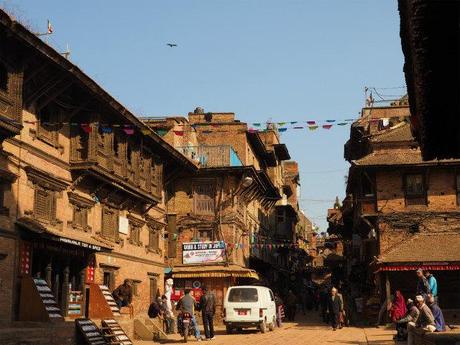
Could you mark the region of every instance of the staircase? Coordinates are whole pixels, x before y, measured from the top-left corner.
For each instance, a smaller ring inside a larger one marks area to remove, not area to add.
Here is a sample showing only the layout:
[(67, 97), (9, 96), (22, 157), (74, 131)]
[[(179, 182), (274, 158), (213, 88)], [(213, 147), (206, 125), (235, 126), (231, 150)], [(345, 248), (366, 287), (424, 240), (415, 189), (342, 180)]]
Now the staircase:
[(134, 332), (135, 336), (142, 340), (154, 341), (167, 340), (168, 336), (163, 331), (162, 326), (160, 322), (153, 321), (147, 317), (144, 321), (137, 319), (134, 320)]
[(112, 295), (107, 286), (103, 285), (99, 285), (100, 289), (102, 292), (104, 296), (104, 297), (108, 304), (113, 314), (113, 316), (120, 316), (120, 311)]

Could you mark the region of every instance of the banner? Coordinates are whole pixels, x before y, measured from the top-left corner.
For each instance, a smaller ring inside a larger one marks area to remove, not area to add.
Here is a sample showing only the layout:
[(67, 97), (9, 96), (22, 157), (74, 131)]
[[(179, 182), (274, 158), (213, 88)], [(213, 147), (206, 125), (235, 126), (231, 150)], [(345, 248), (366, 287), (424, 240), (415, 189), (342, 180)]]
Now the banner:
[(182, 248), (183, 264), (214, 263), (223, 262), (225, 254), (225, 242), (189, 242), (182, 244)]

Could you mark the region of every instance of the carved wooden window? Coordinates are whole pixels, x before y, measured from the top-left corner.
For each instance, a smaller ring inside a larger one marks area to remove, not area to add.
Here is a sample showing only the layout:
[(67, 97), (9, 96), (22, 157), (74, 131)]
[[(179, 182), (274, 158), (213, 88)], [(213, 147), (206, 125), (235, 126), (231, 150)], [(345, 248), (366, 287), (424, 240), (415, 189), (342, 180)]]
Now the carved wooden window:
[(419, 173), (418, 174), (414, 173), (404, 175), (404, 184), (406, 201), (406, 205), (427, 205), (426, 194), (426, 189), (424, 175)]
[(56, 219), (56, 195), (55, 191), (49, 190), (37, 185), (36, 185), (34, 194), (34, 212), (33, 210), (34, 217), (40, 220), (53, 221)]
[(193, 205), (195, 214), (206, 215), (214, 215), (215, 211), (215, 184), (214, 180), (195, 180), (193, 183)]
[(38, 119), (37, 130), (38, 137), (44, 141), (56, 147), (58, 141), (59, 121), (59, 112), (58, 108), (52, 105), (47, 105), (38, 111), (37, 115)]
[(160, 157), (154, 157), (153, 159), (153, 163), (151, 167), (151, 179), (152, 193), (157, 196), (160, 196), (161, 194), (163, 174), (163, 166)]
[(130, 222), (130, 236), (129, 241), (131, 244), (138, 245), (138, 246), (142, 244), (140, 238), (141, 231), (142, 227), (138, 224), (136, 224), (132, 222)]
[(212, 239), (212, 229), (198, 229), (197, 232), (197, 238), (201, 241), (211, 241)]
[(6, 67), (3, 63), (0, 62), (0, 90), (4, 92), (8, 92), (8, 86), (9, 78), (8, 71)]
[(114, 240), (118, 240), (119, 235), (118, 228), (118, 210), (104, 206), (102, 212), (102, 225), (101, 227), (102, 235), (106, 237), (110, 238)]
[(149, 227), (149, 239), (148, 248), (153, 251), (158, 251), (159, 249), (159, 242), (160, 230), (153, 227)]

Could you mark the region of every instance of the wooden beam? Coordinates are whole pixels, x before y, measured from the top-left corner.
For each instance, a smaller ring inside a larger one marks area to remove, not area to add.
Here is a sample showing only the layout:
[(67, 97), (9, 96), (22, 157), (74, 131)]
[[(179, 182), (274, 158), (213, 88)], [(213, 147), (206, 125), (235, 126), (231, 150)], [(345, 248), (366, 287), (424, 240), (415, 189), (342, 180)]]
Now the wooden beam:
[(29, 74), (26, 77), (23, 84), (26, 85), (40, 73), (48, 67), (48, 63), (47, 65), (46, 63), (39, 66), (39, 67), (34, 70)]
[[(37, 112), (47, 106), (50, 102), (54, 101), (56, 98), (73, 85), (73, 82), (64, 80), (64, 83), (61, 83), (57, 85), (54, 92), (50, 95), (47, 98), (44, 102), (40, 102), (37, 107), (36, 110)], [(61, 84), (66, 84), (62, 86), (61, 85)]]
[(26, 105), (30, 105), (36, 101), (45, 93), (49, 90), (56, 86), (58, 84), (65, 79), (65, 76), (59, 76), (49, 80), (48, 82), (44, 84), (41, 88), (31, 95), (25, 100)]

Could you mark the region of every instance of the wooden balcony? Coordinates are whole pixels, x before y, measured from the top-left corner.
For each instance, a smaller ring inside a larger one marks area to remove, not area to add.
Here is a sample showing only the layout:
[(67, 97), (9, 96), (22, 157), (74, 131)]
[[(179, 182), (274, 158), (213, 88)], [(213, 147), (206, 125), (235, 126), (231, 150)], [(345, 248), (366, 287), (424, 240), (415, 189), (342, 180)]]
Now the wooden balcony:
[(129, 151), (130, 158), (128, 161), (128, 151), (123, 145), (116, 155), (111, 146), (103, 146), (98, 140), (97, 136), (92, 133), (80, 134), (71, 138), (71, 149), (70, 166), (72, 171), (91, 175), (108, 184), (116, 184), (121, 189), (149, 202), (157, 203), (161, 200), (162, 184), (162, 164), (158, 157), (151, 154), (141, 153), (138, 148)]

